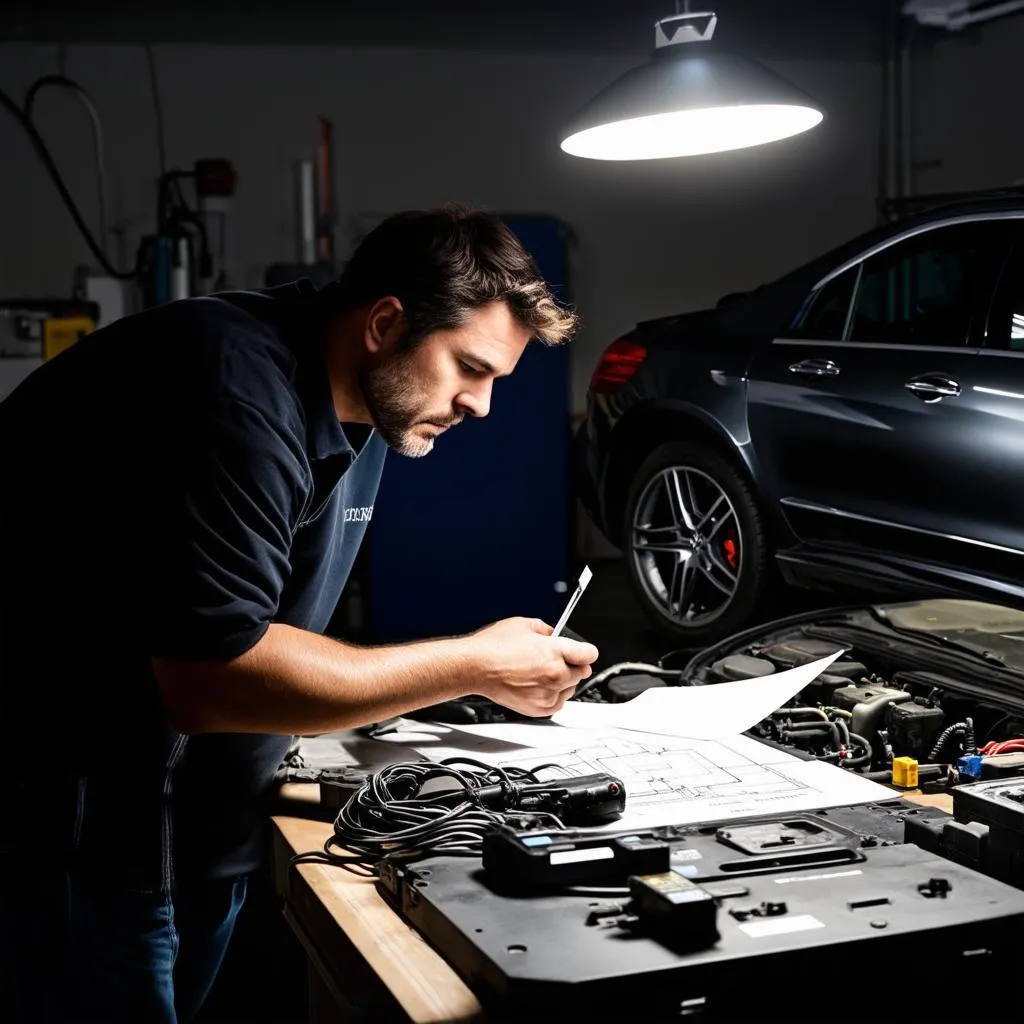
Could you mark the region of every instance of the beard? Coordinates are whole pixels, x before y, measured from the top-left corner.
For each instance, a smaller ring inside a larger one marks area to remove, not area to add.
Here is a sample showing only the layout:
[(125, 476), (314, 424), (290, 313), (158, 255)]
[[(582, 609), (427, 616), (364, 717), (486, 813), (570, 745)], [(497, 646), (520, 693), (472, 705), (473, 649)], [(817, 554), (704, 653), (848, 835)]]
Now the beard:
[(359, 383), (363, 397), (375, 428), (387, 445), (402, 455), (415, 458), (427, 455), (433, 448), (435, 438), (416, 432), (416, 426), (447, 427), (460, 422), (462, 417), (449, 413), (430, 415), (425, 411), (429, 400), (416, 379), (412, 351), (394, 355), (371, 367), (363, 367), (359, 374)]

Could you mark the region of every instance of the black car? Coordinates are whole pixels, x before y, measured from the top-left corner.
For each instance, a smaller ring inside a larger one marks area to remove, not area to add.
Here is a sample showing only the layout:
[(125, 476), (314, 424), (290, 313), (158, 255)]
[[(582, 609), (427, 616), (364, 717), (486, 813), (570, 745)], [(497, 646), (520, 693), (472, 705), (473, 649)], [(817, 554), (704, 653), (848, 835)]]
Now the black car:
[(892, 221), (749, 293), (728, 296), (711, 309), (643, 323), (608, 347), (592, 375), (587, 416), (575, 439), (580, 498), (609, 541), (624, 551), (638, 599), (658, 624), (688, 646), (713, 642), (747, 626), (760, 614), (776, 568), (786, 582), (813, 587), (863, 588), (891, 598), (962, 596), (1024, 606), (1024, 191), (957, 199)]

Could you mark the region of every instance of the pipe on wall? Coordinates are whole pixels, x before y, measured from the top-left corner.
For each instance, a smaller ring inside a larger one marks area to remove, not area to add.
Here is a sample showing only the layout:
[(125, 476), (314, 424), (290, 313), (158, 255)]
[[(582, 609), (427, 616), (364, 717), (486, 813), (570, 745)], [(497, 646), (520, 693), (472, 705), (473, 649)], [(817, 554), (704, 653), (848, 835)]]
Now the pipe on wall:
[(881, 108), (882, 112), (879, 151), (878, 215), (880, 223), (887, 219), (886, 209), (888, 200), (896, 196), (899, 188), (897, 163), (898, 159), (899, 92), (897, 77), (897, 59), (901, 21), (899, 11), (892, 2), (883, 3), (880, 27), (882, 82)]
[(915, 193), (914, 169), (913, 156), (914, 152), (913, 139), (913, 43), (917, 28), (916, 24), (904, 23), (900, 32), (898, 61), (899, 121), (898, 139), (899, 155), (899, 197), (909, 197)]

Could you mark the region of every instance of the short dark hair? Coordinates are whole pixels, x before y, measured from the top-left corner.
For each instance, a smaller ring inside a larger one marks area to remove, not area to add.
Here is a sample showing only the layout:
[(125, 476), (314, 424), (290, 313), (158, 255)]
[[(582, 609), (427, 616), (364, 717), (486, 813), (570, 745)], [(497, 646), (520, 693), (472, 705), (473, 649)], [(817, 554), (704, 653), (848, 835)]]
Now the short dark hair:
[(333, 308), (340, 312), (367, 306), (391, 294), (402, 303), (408, 327), (405, 343), (413, 346), (433, 331), (461, 326), (470, 312), (494, 300), (504, 300), (515, 319), (537, 339), (552, 346), (570, 338), (576, 325), (576, 314), (556, 302), (535, 264), (514, 233), (495, 214), (452, 204), (439, 209), (400, 212), (385, 219), (364, 237), (346, 263), (338, 280), (331, 287)]

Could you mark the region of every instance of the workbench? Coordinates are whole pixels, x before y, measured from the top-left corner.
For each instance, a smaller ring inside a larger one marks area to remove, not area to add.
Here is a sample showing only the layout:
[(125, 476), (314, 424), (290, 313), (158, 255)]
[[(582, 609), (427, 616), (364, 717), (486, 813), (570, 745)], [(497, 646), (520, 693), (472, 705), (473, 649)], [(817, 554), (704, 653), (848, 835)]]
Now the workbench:
[[(353, 1020), (429, 1024), (486, 1020), (481, 1004), (455, 971), (378, 894), (373, 880), (336, 866), (308, 862), (288, 867), (294, 854), (322, 849), (325, 840), (333, 833), (329, 810), (318, 809), (318, 786), (309, 784), (288, 786), (282, 796), (295, 812), (273, 816), (273, 856), (276, 887), (285, 918), (305, 950), (308, 960), (310, 1024), (336, 1024)], [(897, 793), (893, 796), (951, 811), (952, 797), (944, 794)]]

